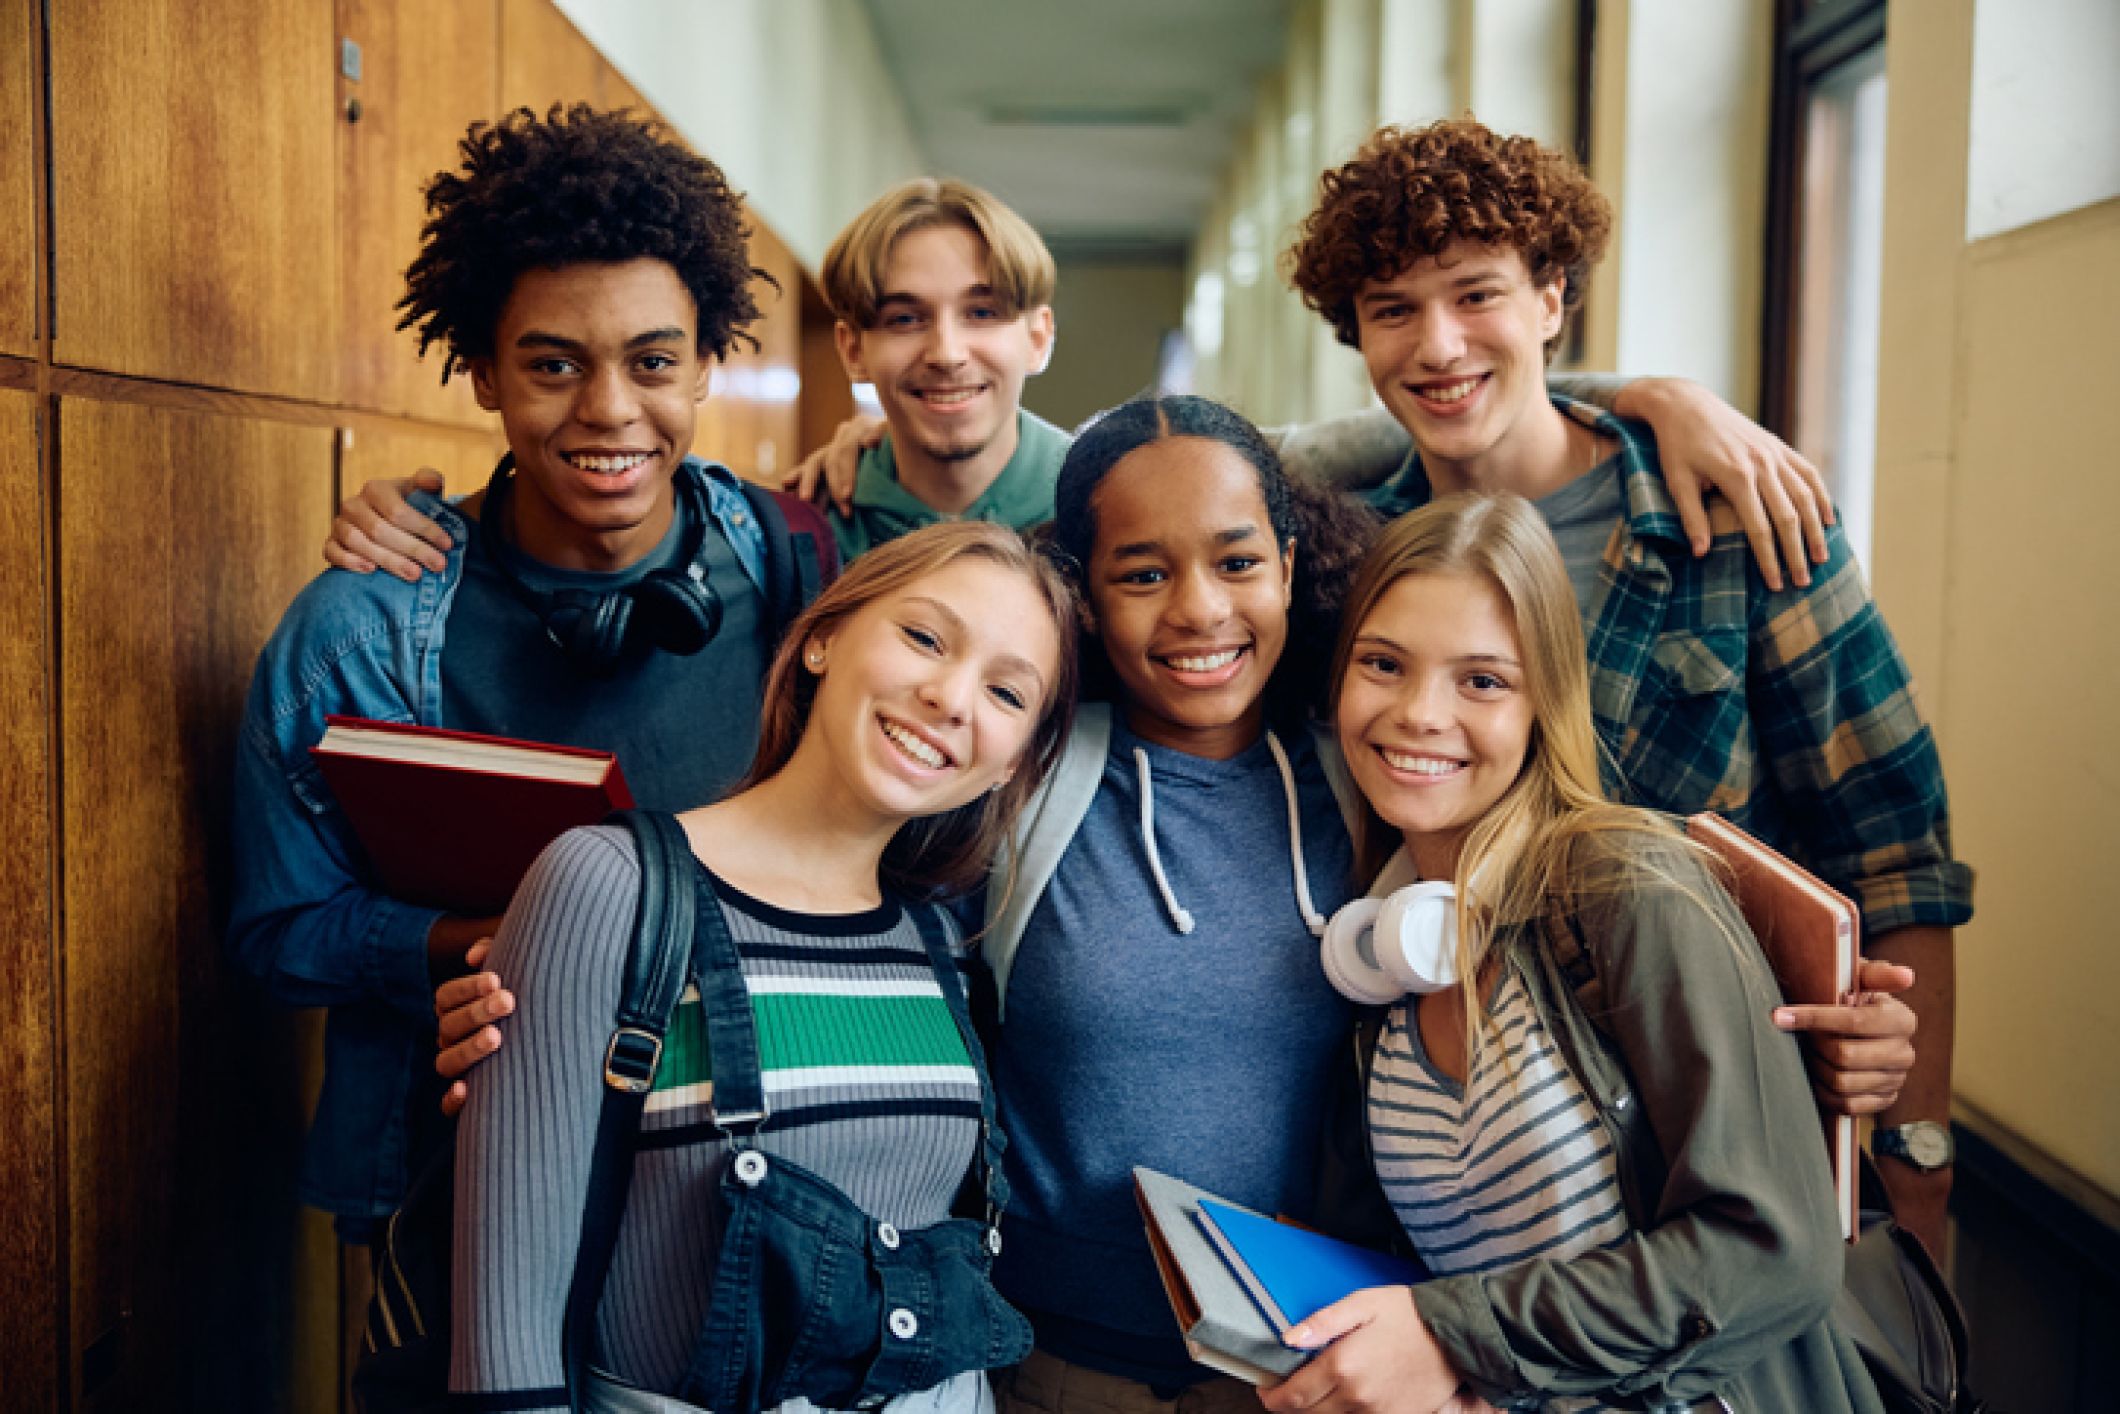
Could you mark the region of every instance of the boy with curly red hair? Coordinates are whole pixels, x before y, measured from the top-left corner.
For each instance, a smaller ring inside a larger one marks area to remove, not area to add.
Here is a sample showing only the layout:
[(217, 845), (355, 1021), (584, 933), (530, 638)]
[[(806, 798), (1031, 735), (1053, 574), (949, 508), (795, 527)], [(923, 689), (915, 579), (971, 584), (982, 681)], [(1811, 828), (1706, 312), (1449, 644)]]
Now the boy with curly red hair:
[[(1322, 175), (1319, 200), (1288, 257), (1295, 288), (1366, 361), (1375, 391), (1415, 443), (1403, 467), (1368, 499), (1393, 516), (1453, 490), (1511, 491), (1535, 501), (1558, 538), (1586, 625), (1593, 701), (1614, 796), (1675, 814), (1714, 809), (1801, 862), (1860, 903), (1870, 956), (1911, 966), (1920, 1045), (1913, 1072), (1882, 1120), (1878, 1147), (1903, 1220), (1938, 1245), (1949, 1181), (1948, 1112), (1953, 1002), (1952, 932), (1971, 915), (1971, 871), (1951, 857), (1945, 786), (1933, 739), (1916, 706), (1907, 669), (1837, 528), (1828, 531), (1828, 557), (1807, 584), (1771, 589), (1751, 570), (1743, 532), (1726, 504), (1710, 503), (1714, 544), (1696, 560), (1662, 481), (1654, 433), (1646, 426), (1548, 393), (1544, 370), (1612, 233), (1612, 207), (1569, 156), (1524, 137), (1498, 135), (1470, 118), (1378, 130), (1351, 161)], [(1837, 1007), (1795, 1023), (1856, 1038), (1884, 1020)], [(1862, 1109), (1861, 1098), (1826, 1093), (1835, 1107)]]

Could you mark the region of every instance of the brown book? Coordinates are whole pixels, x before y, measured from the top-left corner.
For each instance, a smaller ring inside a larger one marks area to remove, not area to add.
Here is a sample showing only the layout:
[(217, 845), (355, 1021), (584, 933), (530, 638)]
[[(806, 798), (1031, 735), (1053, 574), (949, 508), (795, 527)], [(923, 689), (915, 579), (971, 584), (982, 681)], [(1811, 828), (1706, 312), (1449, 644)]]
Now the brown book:
[(472, 917), (500, 914), (538, 853), (562, 832), (634, 805), (617, 760), (609, 752), (333, 715), (313, 755), (375, 869), (380, 889), (395, 898)]
[[(1793, 862), (1714, 813), (1700, 813), (1686, 820), (1687, 835), (1719, 857), (1730, 872), (1731, 891), (1771, 966), (1786, 1002), (1801, 1005), (1835, 1005), (1852, 992), (1859, 951), (1859, 912), (1848, 899)], [(1858, 1232), (1858, 1151), (1853, 1117), (1828, 1113), (1823, 1116), (1825, 1139), (1845, 1239), (1853, 1241)]]

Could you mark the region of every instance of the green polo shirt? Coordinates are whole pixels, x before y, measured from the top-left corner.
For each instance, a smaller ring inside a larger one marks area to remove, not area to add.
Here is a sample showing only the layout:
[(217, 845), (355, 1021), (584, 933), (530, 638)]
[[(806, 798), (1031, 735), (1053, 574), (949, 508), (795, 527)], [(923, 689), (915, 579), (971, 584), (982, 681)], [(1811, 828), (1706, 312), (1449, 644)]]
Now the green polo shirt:
[(936, 510), (900, 485), (890, 436), (861, 456), (851, 516), (830, 515), (843, 564), (851, 561), (870, 547), (945, 519), (987, 520), (1023, 530), (1053, 518), (1057, 475), (1072, 441), (1070, 435), (1026, 410), (1018, 409), (1018, 448), (993, 482), (979, 498), (955, 517)]

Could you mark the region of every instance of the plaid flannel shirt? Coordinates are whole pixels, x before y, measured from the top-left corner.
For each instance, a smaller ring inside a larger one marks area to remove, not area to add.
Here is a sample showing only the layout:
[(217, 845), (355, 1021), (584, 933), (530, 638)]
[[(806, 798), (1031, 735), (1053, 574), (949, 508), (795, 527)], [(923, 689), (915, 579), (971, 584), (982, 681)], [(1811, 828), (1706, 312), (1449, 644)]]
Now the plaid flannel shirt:
[[(1814, 568), (1811, 586), (1768, 590), (1735, 514), (1719, 497), (1708, 502), (1714, 543), (1705, 558), (1693, 558), (1663, 479), (1648, 427), (1556, 396), (1556, 407), (1618, 442), (1617, 461), (1627, 510), (1605, 549), (1594, 610), (1585, 616), (1592, 705), (1605, 755), (1605, 785), (1613, 797), (1678, 815), (1714, 809), (1798, 861), (1857, 901), (1868, 937), (1916, 925), (1957, 926), (1971, 915), (1972, 870), (1951, 858), (1945, 784), (1932, 733), (1919, 712), (1908, 670), (1837, 527), (1828, 529), (1829, 560)], [(1426, 503), (1432, 493), (1416, 456), (1367, 499), (1393, 517)]]

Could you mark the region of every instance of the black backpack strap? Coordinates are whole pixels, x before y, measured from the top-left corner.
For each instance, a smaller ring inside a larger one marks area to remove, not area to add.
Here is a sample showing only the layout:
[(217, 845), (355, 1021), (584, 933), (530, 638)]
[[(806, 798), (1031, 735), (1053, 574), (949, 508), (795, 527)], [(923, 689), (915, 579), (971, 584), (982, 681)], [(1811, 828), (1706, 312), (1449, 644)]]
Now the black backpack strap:
[(1001, 1161), (1008, 1141), (996, 1118), (993, 1087), (965, 982), (964, 973), (950, 947), (951, 925), (941, 903), (908, 901), (905, 906), (914, 923), (980, 1083), (981, 1143), (977, 1160), (955, 1207), (982, 1222), (989, 1231), (990, 1254), (998, 1255), (998, 1222), (1011, 1197)]
[(580, 1239), (567, 1303), (563, 1339), (570, 1408), (582, 1408), (582, 1381), (593, 1337), (595, 1312), (600, 1302), (632, 1178), (635, 1136), (661, 1054), (665, 1031), (682, 990), (691, 954), (697, 896), (689, 842), (680, 823), (667, 812), (629, 811), (610, 817), (633, 832), (641, 869), (641, 887), (617, 1016), (604, 1062), (604, 1083)]

